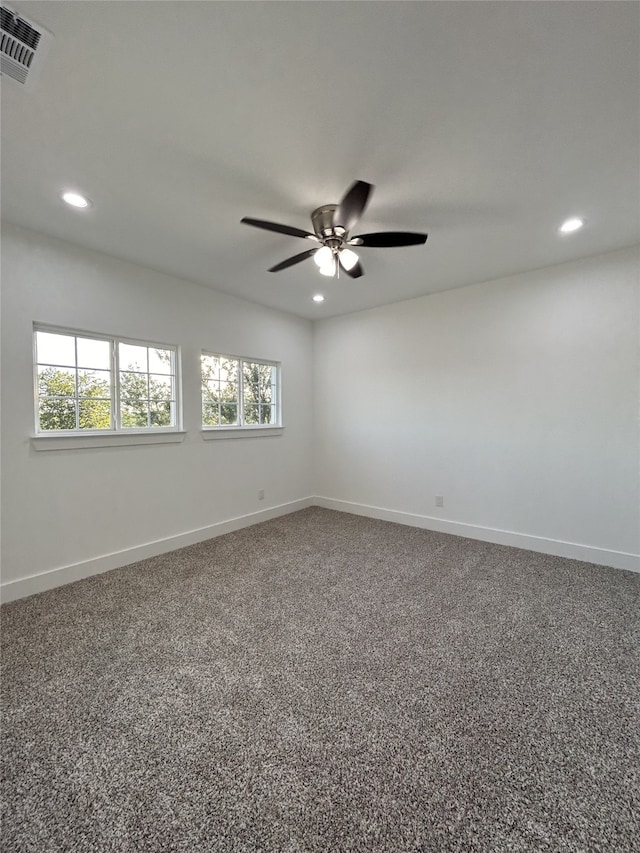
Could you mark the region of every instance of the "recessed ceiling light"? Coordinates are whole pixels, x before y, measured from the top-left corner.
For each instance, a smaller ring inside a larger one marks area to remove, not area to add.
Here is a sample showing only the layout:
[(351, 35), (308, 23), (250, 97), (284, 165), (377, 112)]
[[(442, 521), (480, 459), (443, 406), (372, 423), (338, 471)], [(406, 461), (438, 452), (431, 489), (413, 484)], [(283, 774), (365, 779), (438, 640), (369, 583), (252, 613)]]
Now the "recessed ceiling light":
[(578, 230), (584, 226), (584, 220), (581, 218), (575, 217), (566, 220), (560, 227), (559, 230), (562, 234), (571, 233)]
[(77, 208), (84, 209), (90, 207), (92, 203), (88, 198), (78, 193), (70, 191), (62, 193), (62, 199), (69, 205)]
[(313, 301), (317, 303), (320, 303), (324, 301), (325, 297), (321, 294), (315, 294), (313, 297)]

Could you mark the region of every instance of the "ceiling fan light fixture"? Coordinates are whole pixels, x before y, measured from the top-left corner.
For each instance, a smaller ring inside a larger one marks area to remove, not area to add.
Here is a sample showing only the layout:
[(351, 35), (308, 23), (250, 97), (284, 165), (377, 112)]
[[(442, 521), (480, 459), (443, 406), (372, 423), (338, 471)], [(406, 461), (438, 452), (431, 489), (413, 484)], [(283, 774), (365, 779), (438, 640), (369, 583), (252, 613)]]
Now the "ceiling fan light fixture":
[(327, 246), (322, 246), (314, 255), (314, 261), (319, 268), (330, 265), (333, 260), (333, 253), (331, 249)]
[(359, 259), (358, 255), (350, 249), (344, 248), (346, 249), (342, 249), (339, 256), (341, 265), (348, 271), (349, 271), (358, 263)]
[(330, 277), (334, 277), (336, 273), (336, 263), (335, 259), (332, 254), (330, 261), (320, 267), (320, 273), (325, 276)]
[(353, 279), (360, 278), (364, 273), (357, 254), (346, 246), (378, 247), (382, 248), (421, 245), (425, 243), (428, 235), (423, 233), (396, 231), (369, 233), (350, 237), (350, 232), (365, 210), (373, 188), (371, 184), (358, 180), (349, 188), (338, 205), (328, 204), (315, 209), (310, 216), (314, 234), (295, 227), (243, 216), (241, 223), (274, 232), (312, 240), (322, 245), (288, 258), (270, 268), (268, 272), (279, 272), (312, 257), (323, 276), (339, 278), (340, 269)]

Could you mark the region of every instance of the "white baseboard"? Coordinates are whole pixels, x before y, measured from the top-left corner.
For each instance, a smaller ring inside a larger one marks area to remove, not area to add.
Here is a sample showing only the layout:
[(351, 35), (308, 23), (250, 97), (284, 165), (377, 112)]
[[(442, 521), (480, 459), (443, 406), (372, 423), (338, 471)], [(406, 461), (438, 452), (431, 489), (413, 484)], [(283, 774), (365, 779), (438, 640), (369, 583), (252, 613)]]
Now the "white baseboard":
[(216, 523), (208, 526), (112, 553), (84, 561), (0, 584), (0, 599), (4, 602), (8, 602), (79, 580), (155, 556), (200, 542), (246, 527), (303, 509), (315, 504), (313, 497), (308, 497)]
[(636, 572), (640, 572), (640, 555), (604, 549), (596, 547), (507, 531), (382, 508), (319, 496), (315, 496), (313, 504), (322, 507), (435, 531), (557, 556), (566, 557), (592, 563)]
[(326, 508), (450, 534), (588, 562), (600, 565), (640, 572), (640, 555), (616, 551), (447, 520), (324, 497), (316, 495), (223, 521), (201, 528), (95, 558), (0, 584), (0, 601), (7, 602), (41, 592), (212, 538), (315, 505)]

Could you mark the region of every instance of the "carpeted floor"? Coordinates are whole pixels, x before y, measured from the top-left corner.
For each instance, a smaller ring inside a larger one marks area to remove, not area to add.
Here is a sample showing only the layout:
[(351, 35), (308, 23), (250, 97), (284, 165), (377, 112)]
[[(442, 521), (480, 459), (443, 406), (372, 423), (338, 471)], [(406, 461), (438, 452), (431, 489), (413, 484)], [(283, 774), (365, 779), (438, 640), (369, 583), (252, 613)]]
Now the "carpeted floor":
[(7, 605), (2, 607), (3, 679), (3, 851), (266, 851), (496, 851), (640, 851), (639, 575), (313, 508)]

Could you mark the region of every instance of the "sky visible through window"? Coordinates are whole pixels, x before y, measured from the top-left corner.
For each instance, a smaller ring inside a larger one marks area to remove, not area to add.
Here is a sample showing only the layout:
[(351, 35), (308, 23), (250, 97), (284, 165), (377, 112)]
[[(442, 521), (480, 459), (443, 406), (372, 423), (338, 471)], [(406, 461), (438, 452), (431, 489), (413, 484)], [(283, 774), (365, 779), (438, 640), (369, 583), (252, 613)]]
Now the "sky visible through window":
[[(37, 331), (37, 349), (38, 363), (60, 366), (75, 366), (76, 362), (74, 336)], [(109, 341), (78, 337), (78, 366), (110, 370), (110, 352)]]

